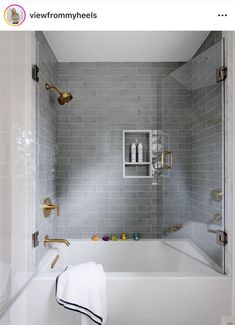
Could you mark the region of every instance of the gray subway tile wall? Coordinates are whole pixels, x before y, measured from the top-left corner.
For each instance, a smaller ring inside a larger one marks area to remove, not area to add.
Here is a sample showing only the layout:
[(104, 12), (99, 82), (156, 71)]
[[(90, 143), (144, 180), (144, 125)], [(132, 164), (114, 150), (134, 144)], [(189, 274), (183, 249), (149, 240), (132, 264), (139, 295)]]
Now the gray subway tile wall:
[[(217, 104), (220, 100), (219, 86), (212, 85), (214, 65), (210, 67), (212, 72), (207, 79), (202, 74), (208, 70), (201, 68), (199, 75), (198, 67), (204, 63), (198, 61), (199, 56), (195, 57), (195, 63), (165, 62), (84, 62), (58, 63), (42, 33), (37, 33), (40, 75), (40, 81), (38, 87), (38, 143), (39, 173), (38, 200), (40, 204), (37, 221), (42, 240), (45, 235), (73, 238), (90, 238), (95, 232), (99, 235), (126, 232), (130, 235), (134, 232), (140, 232), (143, 238), (161, 238), (164, 230), (172, 224), (193, 221), (206, 223), (216, 212), (221, 210), (220, 204), (210, 201), (210, 191), (221, 184), (221, 173), (216, 171), (221, 168), (222, 151), (221, 138), (221, 124), (211, 125), (210, 118), (222, 112)], [(169, 135), (169, 149), (174, 153), (174, 164), (169, 176), (162, 179), (157, 186), (152, 184), (152, 179), (124, 179), (122, 172), (122, 133), (123, 129), (160, 129)], [(65, 107), (57, 105), (55, 93), (48, 93), (44, 88), (45, 82), (58, 83), (59, 87), (72, 92), (74, 99)], [(50, 218), (45, 219), (42, 214), (41, 206), (43, 199), (48, 196), (61, 204), (61, 216), (56, 218), (54, 212)], [(208, 35), (207, 46), (213, 45), (220, 35), (216, 32)], [(39, 260), (46, 251), (41, 244), (37, 254)], [(207, 48), (204, 43), (197, 53), (201, 54)]]
[(55, 203), (56, 199), (56, 140), (57, 118), (57, 111), (54, 104), (56, 99), (55, 94), (47, 92), (45, 88), (45, 82), (56, 84), (57, 82), (57, 61), (42, 32), (36, 32), (37, 50), (37, 64), (40, 70), (39, 75), (39, 82), (37, 85), (37, 102), (36, 106), (37, 122), (37, 139), (38, 163), (37, 161), (38, 171), (37, 198), (38, 204), (37, 220), (36, 224), (40, 234), (40, 244), (37, 250), (36, 258), (38, 262), (46, 252), (42, 242), (45, 235), (47, 234), (52, 237), (54, 237), (56, 233), (56, 219), (54, 211), (50, 218), (44, 218), (42, 210), (42, 203), (44, 199), (49, 196)]
[[(223, 214), (222, 201), (214, 201), (211, 195), (213, 190), (223, 190), (223, 177), (222, 173), (223, 163), (223, 147), (222, 140), (223, 124), (222, 83), (216, 83), (216, 69), (222, 65), (222, 57), (221, 42), (218, 42), (200, 54), (193, 60), (192, 69), (192, 219), (197, 222), (204, 223), (211, 222), (217, 213)], [(210, 235), (206, 232), (200, 234), (195, 231), (193, 237), (194, 242), (220, 266), (222, 262), (222, 250), (220, 246), (215, 244), (216, 239), (209, 241)], [(200, 65), (200, 71), (196, 68)], [(210, 41), (207, 45), (212, 45)], [(216, 40), (219, 35), (217, 34)]]
[[(189, 238), (220, 266), (222, 261), (222, 250), (220, 246), (216, 245), (215, 236), (208, 233), (206, 224), (211, 221), (216, 213), (222, 213), (222, 202), (216, 202), (211, 197), (212, 191), (218, 189), (222, 190), (223, 186), (222, 167), (223, 148), (222, 141), (222, 83), (216, 83), (216, 69), (222, 65), (221, 32), (212, 32), (199, 49), (193, 59), (163, 79), (163, 84), (177, 88), (181, 85), (180, 93), (185, 96), (179, 106), (176, 101), (169, 112), (175, 123), (169, 123), (167, 112), (169, 103), (168, 99), (163, 101), (163, 130), (170, 135), (170, 149), (174, 154), (174, 165), (169, 178), (163, 178), (164, 189), (162, 195), (163, 223), (163, 230), (175, 224), (193, 222), (193, 230)], [(170, 88), (164, 87), (166, 91), (166, 96), (170, 98), (172, 93)], [(176, 113), (180, 107), (181, 115)], [(171, 233), (169, 237), (175, 237)]]
[(194, 55), (195, 56), (203, 52), (209, 48), (214, 45), (222, 39), (222, 32), (220, 31), (211, 31), (205, 40), (199, 48)]
[[(126, 232), (130, 237), (133, 232), (140, 232), (143, 238), (159, 238), (162, 234), (161, 213), (158, 209), (160, 186), (154, 186), (151, 179), (124, 179), (122, 171), (122, 130), (127, 129), (162, 129), (162, 109), (161, 105), (162, 97), (166, 89), (162, 87), (162, 79), (177, 68), (181, 63), (117, 62), (102, 63), (59, 63), (58, 76), (59, 84), (61, 88), (67, 89), (73, 93), (74, 99), (66, 108), (58, 107), (58, 126), (57, 137), (58, 153), (57, 176), (57, 196), (62, 206), (61, 215), (56, 226), (58, 235), (76, 238), (89, 238), (95, 233), (101, 236), (105, 234)], [(177, 93), (172, 99), (174, 101), (180, 99)]]
[(162, 126), (163, 130), (169, 137), (168, 149), (173, 153), (173, 167), (170, 172), (168, 177), (162, 178), (162, 191), (161, 202), (163, 218), (162, 222), (164, 234), (168, 234), (169, 227), (178, 224), (184, 224), (192, 220), (191, 198), (192, 194), (192, 189), (191, 185), (192, 173), (191, 167), (192, 161), (192, 103), (191, 82), (191, 70), (186, 63), (167, 76), (162, 80), (163, 95), (162, 102), (162, 115), (163, 113)]

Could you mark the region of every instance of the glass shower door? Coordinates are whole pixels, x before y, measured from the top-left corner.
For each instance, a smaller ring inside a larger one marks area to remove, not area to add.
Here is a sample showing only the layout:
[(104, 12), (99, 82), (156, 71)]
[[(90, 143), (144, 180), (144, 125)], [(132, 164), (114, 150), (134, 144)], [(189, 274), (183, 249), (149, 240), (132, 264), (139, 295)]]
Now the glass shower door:
[[(32, 234), (34, 227), (33, 221), (35, 216), (35, 175), (36, 167), (35, 156), (34, 115), (33, 104), (34, 84), (31, 83), (31, 65), (33, 45), (30, 32), (15, 33), (9, 32), (0, 32), (0, 38), (1, 47), (0, 82), (1, 86), (0, 125), (0, 203), (1, 208), (0, 213), (0, 319), (23, 290), (36, 271), (34, 264), (32, 245)], [(21, 316), (17, 315), (17, 320), (22, 317), (25, 310), (21, 310)]]
[(224, 65), (224, 42), (222, 40), (196, 55), (189, 61), (181, 66), (162, 80), (162, 116), (163, 133), (168, 140), (165, 150), (173, 155), (173, 163), (171, 168), (163, 168), (161, 172), (162, 195), (163, 238), (165, 243), (203, 263), (219, 271), (224, 272), (225, 235), (224, 230), (224, 105), (224, 80), (226, 72)]

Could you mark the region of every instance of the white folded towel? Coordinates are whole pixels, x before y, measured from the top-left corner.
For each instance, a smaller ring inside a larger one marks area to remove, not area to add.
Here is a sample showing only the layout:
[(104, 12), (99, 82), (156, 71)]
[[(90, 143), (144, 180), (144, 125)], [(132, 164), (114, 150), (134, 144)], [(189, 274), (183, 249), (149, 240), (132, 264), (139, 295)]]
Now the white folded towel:
[(106, 323), (107, 313), (106, 283), (106, 277), (102, 265), (93, 262), (89, 262), (75, 266), (69, 266), (56, 278), (56, 299), (58, 303), (68, 309), (82, 313), (82, 325), (89, 324), (88, 317), (94, 322), (98, 324), (103, 325)]

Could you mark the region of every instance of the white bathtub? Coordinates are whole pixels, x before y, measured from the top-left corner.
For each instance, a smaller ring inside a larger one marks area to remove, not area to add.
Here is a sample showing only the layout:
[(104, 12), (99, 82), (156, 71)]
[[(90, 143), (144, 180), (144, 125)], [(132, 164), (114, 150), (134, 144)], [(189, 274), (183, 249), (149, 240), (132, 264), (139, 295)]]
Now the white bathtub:
[[(221, 325), (221, 316), (230, 314), (230, 289), (231, 285), (230, 278), (222, 275), (169, 247), (159, 240), (142, 240), (138, 242), (131, 241), (105, 242), (93, 242), (89, 240), (73, 240), (70, 247), (60, 246), (59, 251), (55, 249), (50, 249), (47, 255), (40, 264), (41, 269), (28, 288), (29, 306), (28, 325), (80, 325), (80, 314), (66, 310), (55, 302), (54, 292), (55, 278), (68, 264), (76, 264), (91, 260), (102, 263), (107, 276), (108, 314), (108, 325)], [(61, 255), (54, 269), (50, 270), (50, 264), (57, 254)], [(186, 242), (181, 243), (185, 245), (190, 245)]]

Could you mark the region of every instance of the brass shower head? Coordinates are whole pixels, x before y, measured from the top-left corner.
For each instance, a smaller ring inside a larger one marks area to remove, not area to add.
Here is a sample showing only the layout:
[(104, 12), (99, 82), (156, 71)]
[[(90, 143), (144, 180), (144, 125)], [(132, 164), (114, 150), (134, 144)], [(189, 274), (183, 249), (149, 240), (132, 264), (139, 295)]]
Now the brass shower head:
[(62, 92), (54, 85), (49, 85), (47, 82), (45, 85), (46, 90), (54, 89), (55, 90), (59, 93), (59, 95), (58, 99), (57, 99), (60, 105), (62, 105), (66, 104), (72, 100), (73, 98), (72, 94), (69, 92)]

